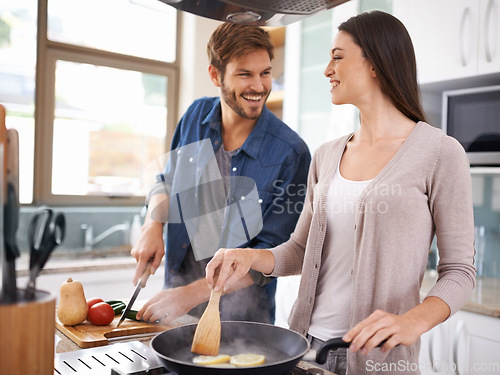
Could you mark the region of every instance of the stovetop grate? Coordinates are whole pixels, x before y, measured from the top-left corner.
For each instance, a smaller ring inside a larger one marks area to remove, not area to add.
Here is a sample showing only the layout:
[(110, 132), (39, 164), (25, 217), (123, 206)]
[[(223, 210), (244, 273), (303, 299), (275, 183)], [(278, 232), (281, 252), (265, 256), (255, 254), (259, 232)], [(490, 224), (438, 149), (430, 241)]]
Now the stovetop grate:
[(108, 375), (143, 374), (151, 375), (164, 374), (169, 372), (162, 366), (153, 350), (146, 345), (138, 341), (131, 342), (122, 343), (57, 354), (55, 357), (54, 375), (91, 375), (104, 374)]

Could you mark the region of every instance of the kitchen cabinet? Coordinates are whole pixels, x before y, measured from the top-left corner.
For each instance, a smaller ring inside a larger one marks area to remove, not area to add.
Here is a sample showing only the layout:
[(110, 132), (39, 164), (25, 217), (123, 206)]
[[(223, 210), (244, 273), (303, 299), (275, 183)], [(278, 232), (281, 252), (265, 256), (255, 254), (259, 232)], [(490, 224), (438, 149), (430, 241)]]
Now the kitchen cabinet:
[(500, 72), (500, 0), (481, 0), (480, 4), (479, 37), (479, 54), (478, 69), (479, 73), (496, 73)]
[(271, 38), (271, 40), (275, 48), (274, 53), (274, 58), (272, 62), (273, 70), (272, 68), (273, 86), (272, 91), (265, 105), (278, 117), (282, 119), (283, 97), (284, 52), (286, 29), (285, 27), (265, 27)]
[(417, 59), (419, 83), (423, 84), (472, 77), (479, 75), (500, 72), (500, 40), (499, 36), (500, 0), (393, 0), (393, 14), (405, 24), (413, 41)]
[(466, 374), (500, 374), (500, 318), (463, 311), (459, 311), (449, 319), (423, 335), (419, 361), (422, 375), (451, 374), (461, 375)]

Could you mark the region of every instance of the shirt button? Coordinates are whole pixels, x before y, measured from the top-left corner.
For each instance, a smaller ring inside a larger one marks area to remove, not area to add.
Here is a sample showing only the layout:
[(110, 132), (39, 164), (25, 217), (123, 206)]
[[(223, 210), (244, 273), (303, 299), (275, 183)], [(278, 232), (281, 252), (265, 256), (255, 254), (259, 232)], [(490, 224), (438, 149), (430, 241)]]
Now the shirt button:
[(233, 166), (232, 171), (236, 172), (234, 171), (237, 171), (237, 167), (234, 167)]
[(171, 274), (175, 274), (177, 272), (173, 269), (171, 269), (170, 272)]
[(263, 201), (264, 200), (260, 199), (257, 201), (261, 204)]
[(187, 246), (187, 245), (185, 242), (182, 246), (182, 248), (186, 248)]
[(315, 268), (318, 269), (319, 268), (319, 264), (315, 264)]
[(245, 199), (245, 196), (241, 196), (240, 199), (243, 200)]
[(213, 143), (216, 145), (220, 144), (219, 143), (219, 141), (217, 140)]
[(312, 304), (313, 303), (313, 299), (312, 296), (309, 300), (309, 304)]

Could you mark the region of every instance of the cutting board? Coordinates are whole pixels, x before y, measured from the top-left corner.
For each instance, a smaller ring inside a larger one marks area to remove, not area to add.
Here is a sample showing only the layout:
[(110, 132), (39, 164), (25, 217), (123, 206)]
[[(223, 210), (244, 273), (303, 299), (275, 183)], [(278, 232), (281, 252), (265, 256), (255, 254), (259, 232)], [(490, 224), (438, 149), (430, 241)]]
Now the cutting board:
[(83, 323), (73, 326), (68, 326), (61, 324), (56, 315), (56, 325), (57, 329), (82, 348), (87, 348), (108, 345), (108, 339), (124, 336), (127, 336), (140, 334), (161, 332), (178, 326), (182, 324), (175, 324), (165, 325), (158, 323), (154, 323), (140, 322), (127, 319), (117, 328), (115, 328), (120, 318), (119, 314), (110, 325), (104, 326), (96, 326), (87, 321)]

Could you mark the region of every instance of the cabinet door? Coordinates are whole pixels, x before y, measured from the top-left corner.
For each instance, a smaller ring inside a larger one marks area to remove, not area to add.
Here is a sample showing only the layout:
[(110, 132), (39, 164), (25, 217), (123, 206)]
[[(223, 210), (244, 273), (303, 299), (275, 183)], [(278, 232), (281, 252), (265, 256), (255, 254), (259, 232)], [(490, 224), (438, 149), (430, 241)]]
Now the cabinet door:
[(471, 76), (477, 74), (478, 47), (477, 42), (478, 38), (479, 2), (474, 0), (394, 0), (394, 13), (407, 27), (413, 42), (416, 54), (419, 79), (419, 83), (429, 83)]
[(479, 41), (479, 49), (478, 70), (480, 74), (496, 73), (500, 71), (500, 0), (481, 0), (480, 4)]
[(421, 336), (421, 346), (419, 358), (419, 366), (422, 375), (445, 375), (449, 373), (449, 364), (451, 360), (450, 341), (451, 343), (450, 326), (449, 322), (445, 322), (435, 327)]
[[(455, 327), (453, 353), (454, 361), (458, 366), (458, 374), (500, 374), (500, 319), (479, 314), (472, 313), (464, 311), (458, 311), (453, 318), (457, 323)], [(463, 350), (467, 350), (467, 355), (463, 355)], [(459, 322), (463, 322), (462, 326)]]

